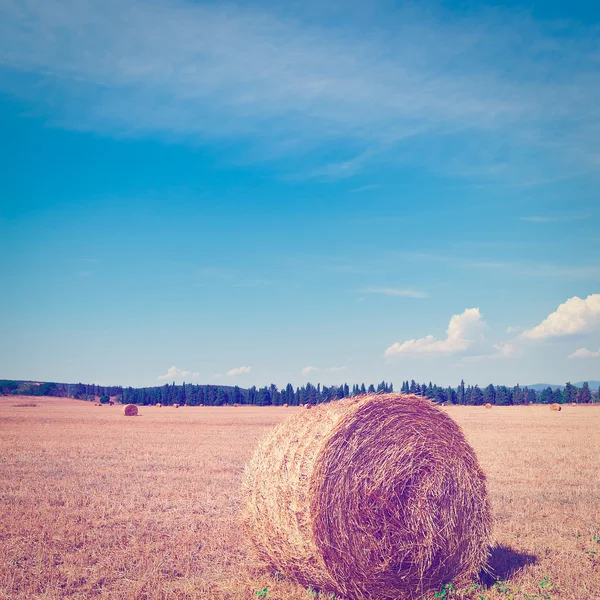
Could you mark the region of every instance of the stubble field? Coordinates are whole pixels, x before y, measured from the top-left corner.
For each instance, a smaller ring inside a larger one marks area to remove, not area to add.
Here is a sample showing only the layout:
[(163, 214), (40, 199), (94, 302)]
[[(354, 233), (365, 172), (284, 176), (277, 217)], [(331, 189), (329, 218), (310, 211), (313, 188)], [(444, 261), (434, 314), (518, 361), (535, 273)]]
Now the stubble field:
[[(109, 600), (256, 599), (261, 589), (272, 600), (305, 600), (313, 596), (306, 590), (265, 569), (251, 554), (238, 523), (240, 475), (260, 436), (298, 408), (140, 407), (139, 417), (125, 418), (120, 407), (94, 407), (91, 403), (51, 398), (4, 397), (0, 399), (0, 598), (13, 600), (102, 598)], [(487, 475), (495, 523), (491, 565), (502, 584), (485, 574), (468, 590), (445, 590), (446, 598), (547, 600), (554, 599), (581, 600), (600, 599), (600, 407), (566, 407), (559, 413), (539, 407), (449, 407), (445, 409), (463, 428)], [(32, 402), (37, 407), (15, 407)]]

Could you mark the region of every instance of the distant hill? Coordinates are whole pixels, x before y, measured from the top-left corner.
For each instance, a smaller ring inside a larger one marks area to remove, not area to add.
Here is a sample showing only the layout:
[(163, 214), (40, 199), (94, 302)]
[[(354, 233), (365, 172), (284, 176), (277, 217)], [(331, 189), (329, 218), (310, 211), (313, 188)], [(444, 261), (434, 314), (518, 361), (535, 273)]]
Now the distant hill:
[[(556, 389), (563, 390), (565, 387), (565, 385), (552, 384), (546, 383), (537, 383), (532, 385), (522, 386), (537, 391), (541, 391), (550, 387), (554, 390)], [(594, 380), (588, 380), (587, 382), (591, 391), (596, 391), (600, 385), (600, 381)], [(584, 382), (580, 381), (578, 382), (573, 382), (574, 386), (581, 388)]]

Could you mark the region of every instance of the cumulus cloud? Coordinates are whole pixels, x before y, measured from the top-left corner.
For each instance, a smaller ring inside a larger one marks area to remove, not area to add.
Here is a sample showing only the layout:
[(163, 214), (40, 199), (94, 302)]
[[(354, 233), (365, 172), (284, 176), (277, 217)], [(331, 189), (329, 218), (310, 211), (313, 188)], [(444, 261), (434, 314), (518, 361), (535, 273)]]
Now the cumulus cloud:
[(595, 352), (585, 348), (578, 349), (568, 356), (569, 359), (588, 358), (596, 358), (600, 357), (600, 349)]
[(544, 340), (592, 332), (598, 329), (600, 325), (600, 294), (593, 294), (584, 299), (574, 296), (562, 304), (552, 313), (538, 325), (522, 333), (521, 337), (528, 340)]
[(187, 377), (193, 379), (199, 378), (199, 373), (180, 369), (175, 366), (171, 366), (164, 375), (159, 375), (158, 378), (160, 380), (170, 380), (181, 379)]
[(240, 366), (242, 367), (233, 368), (229, 370), (226, 374), (230, 377), (238, 375), (247, 374), (251, 373), (251, 367), (247, 366)]
[(446, 331), (447, 337), (443, 340), (438, 340), (432, 335), (416, 339), (411, 339), (402, 343), (396, 342), (385, 351), (385, 356), (391, 356), (401, 354), (407, 355), (424, 354), (438, 354), (447, 355), (463, 352), (471, 347), (477, 342), (483, 340), (483, 331), (487, 326), (483, 320), (479, 308), (468, 308), (461, 314), (453, 315)]

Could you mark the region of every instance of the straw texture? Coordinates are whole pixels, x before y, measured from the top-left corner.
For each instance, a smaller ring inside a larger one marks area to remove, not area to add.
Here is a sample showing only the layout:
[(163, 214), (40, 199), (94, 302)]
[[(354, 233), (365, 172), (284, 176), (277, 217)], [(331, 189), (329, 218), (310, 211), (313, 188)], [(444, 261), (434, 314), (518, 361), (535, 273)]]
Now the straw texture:
[(386, 600), (414, 599), (439, 589), (444, 583), (466, 581), (480, 570), (487, 558), (491, 521), (485, 478), (474, 453), (455, 422), (426, 399), (414, 395), (386, 394), (359, 397), (321, 405), (295, 413), (262, 440), (244, 474), (243, 488), (245, 504), (243, 516), (244, 527), (260, 558), (292, 579), (353, 600), (369, 599)]
[(124, 407), (124, 415), (127, 416), (137, 416), (138, 414), (138, 409), (137, 405), (131, 404), (129, 404)]
[(554, 404), (551, 404), (550, 409), (553, 411), (561, 411), (562, 409), (561, 405), (556, 403), (552, 403)]

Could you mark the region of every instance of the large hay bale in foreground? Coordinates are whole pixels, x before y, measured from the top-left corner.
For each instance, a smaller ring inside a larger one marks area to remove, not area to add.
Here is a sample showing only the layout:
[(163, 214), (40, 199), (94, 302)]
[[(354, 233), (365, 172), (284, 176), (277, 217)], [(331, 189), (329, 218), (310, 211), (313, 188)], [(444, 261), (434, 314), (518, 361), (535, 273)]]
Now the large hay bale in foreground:
[(562, 409), (561, 405), (557, 404), (558, 403), (553, 403), (550, 407), (551, 410), (554, 411), (561, 411)]
[(124, 407), (124, 415), (127, 416), (137, 416), (138, 414), (138, 409), (137, 405), (131, 404), (129, 404)]
[(486, 561), (491, 527), (491, 519), (484, 474), (457, 423), (427, 400), (414, 395), (384, 394), (347, 399), (297, 412), (275, 428), (260, 443), (244, 474), (244, 527), (260, 558), (278, 571), (306, 586), (311, 585), (350, 599), (400, 600), (416, 598), (439, 589), (446, 582), (460, 583), (477, 574)]

